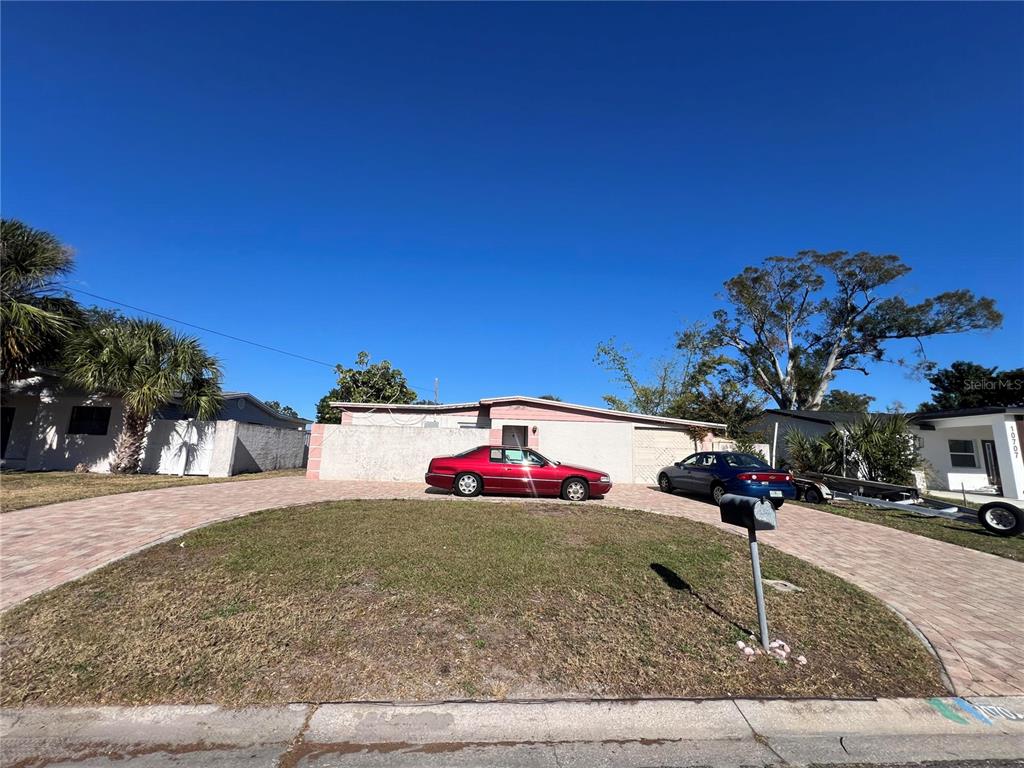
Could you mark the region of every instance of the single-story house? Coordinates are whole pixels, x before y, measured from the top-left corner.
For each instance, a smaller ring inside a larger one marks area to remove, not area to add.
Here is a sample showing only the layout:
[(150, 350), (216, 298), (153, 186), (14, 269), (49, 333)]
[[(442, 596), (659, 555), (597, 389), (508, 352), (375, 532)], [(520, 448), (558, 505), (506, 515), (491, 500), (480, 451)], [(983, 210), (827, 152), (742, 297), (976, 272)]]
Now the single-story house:
[(1024, 407), (989, 407), (946, 411), (915, 413), (910, 419), (918, 435), (920, 455), (929, 463), (928, 478), (933, 487), (954, 491), (994, 491), (1000, 496), (1024, 500), (1024, 461), (1022, 457), (1021, 434), (1024, 423)]
[[(141, 470), (152, 473), (224, 476), (245, 472), (304, 466), (307, 420), (282, 415), (248, 392), (227, 392), (216, 420), (200, 421), (188, 418), (176, 401), (159, 410), (149, 429)], [(123, 425), (121, 398), (83, 392), (65, 384), (55, 372), (38, 372), (36, 376), (4, 385), (0, 392), (2, 425), (0, 437), (0, 464), (4, 469), (37, 470), (72, 470), (81, 464), (93, 472), (106, 472), (113, 457), (115, 443)]]
[(785, 436), (788, 431), (798, 431), (810, 437), (824, 436), (836, 426), (847, 424), (857, 421), (863, 414), (851, 412), (801, 410), (786, 409), (766, 409), (761, 416), (750, 424), (749, 431), (764, 436), (769, 445), (775, 444), (776, 456), (771, 457), (774, 466), (785, 466), (789, 457)]
[(313, 424), (306, 477), (318, 479), (421, 481), (431, 457), (457, 453), (482, 444), (530, 446), (549, 458), (596, 468), (609, 473), (614, 482), (654, 484), (659, 469), (700, 449), (730, 448), (723, 424), (638, 414), (526, 396), (509, 396), (446, 405), (402, 405), (336, 402), (329, 404), (340, 412), (340, 424)]
[[(1021, 431), (1024, 420), (1024, 408), (991, 407), (950, 411), (914, 413), (909, 416), (919, 452), (926, 464), (920, 478), (926, 488), (955, 491), (990, 491), (1009, 498), (1024, 499), (1024, 464), (1022, 460)], [(778, 424), (778, 462), (785, 463), (787, 456), (785, 433), (794, 429), (812, 437), (824, 435), (834, 427), (856, 421), (862, 414), (839, 412), (769, 409), (751, 428), (768, 436), (770, 443)]]

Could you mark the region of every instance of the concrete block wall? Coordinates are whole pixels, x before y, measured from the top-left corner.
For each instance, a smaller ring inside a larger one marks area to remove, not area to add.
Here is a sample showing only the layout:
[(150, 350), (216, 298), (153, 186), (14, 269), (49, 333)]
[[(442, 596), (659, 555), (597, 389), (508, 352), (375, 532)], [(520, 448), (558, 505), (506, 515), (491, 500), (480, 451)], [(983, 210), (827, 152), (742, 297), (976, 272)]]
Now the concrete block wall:
[(385, 426), (356, 426), (345, 424), (315, 424), (312, 429), (307, 474), (310, 479), (403, 481), (422, 481), (431, 457), (455, 454), (477, 446), (487, 444), (489, 440), (489, 429), (471, 428), (436, 428)]
[(302, 430), (277, 428), (263, 425), (242, 423), (235, 421), (218, 421), (210, 461), (209, 476), (214, 477), (225, 477), (243, 473), (302, 467), (305, 445), (305, 434)]

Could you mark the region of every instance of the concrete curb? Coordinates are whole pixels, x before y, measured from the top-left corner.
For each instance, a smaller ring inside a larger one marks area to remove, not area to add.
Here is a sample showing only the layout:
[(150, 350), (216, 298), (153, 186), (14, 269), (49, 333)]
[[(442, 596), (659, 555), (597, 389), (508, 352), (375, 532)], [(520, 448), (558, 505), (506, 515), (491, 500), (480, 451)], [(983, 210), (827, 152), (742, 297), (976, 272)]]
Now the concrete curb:
[(320, 766), (381, 765), (551, 765), (570, 766), (652, 764), (713, 766), (1024, 758), (1024, 696), (986, 699), (786, 700), (700, 700), (570, 701), (410, 704), (365, 703), (303, 704), (233, 710), (212, 706), (167, 706), (0, 710), (0, 761), (4, 766), (90, 761), (136, 760), (147, 765), (189, 754), (188, 765)]

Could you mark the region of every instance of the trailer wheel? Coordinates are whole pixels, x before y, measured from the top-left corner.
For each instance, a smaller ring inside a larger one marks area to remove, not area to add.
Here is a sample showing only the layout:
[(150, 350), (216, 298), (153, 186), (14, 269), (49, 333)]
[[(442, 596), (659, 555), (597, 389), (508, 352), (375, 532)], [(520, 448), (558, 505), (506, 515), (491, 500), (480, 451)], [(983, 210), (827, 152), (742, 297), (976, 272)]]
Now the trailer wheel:
[(803, 500), (809, 503), (818, 504), (822, 503), (824, 500), (822, 494), (817, 488), (812, 486), (804, 490), (803, 495)]
[(1001, 536), (1012, 536), (1024, 533), (1024, 510), (1005, 502), (990, 502), (980, 508), (978, 514), (979, 522), (991, 533)]

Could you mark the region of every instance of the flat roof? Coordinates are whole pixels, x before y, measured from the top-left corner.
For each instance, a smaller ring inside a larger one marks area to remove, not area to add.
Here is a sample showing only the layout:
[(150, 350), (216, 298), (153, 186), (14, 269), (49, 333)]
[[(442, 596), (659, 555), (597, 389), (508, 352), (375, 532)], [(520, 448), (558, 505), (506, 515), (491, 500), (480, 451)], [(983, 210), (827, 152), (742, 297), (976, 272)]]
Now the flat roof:
[(914, 423), (938, 420), (951, 419), (980, 415), (996, 415), (1000, 414), (1015, 415), (1024, 415), (1024, 407), (1006, 407), (990, 406), (984, 407), (935, 411), (923, 411), (912, 414), (909, 419)]

